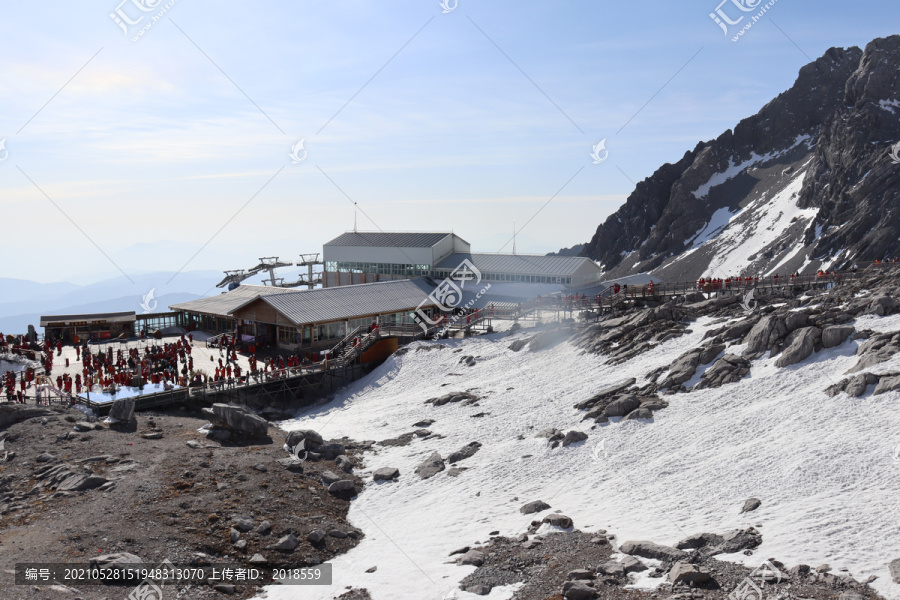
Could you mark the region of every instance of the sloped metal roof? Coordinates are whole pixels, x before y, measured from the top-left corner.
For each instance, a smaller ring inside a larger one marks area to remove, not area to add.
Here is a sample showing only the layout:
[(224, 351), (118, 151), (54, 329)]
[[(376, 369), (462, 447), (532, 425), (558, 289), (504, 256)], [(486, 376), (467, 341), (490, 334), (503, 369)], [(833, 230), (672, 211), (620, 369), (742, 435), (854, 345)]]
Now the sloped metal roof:
[[(527, 255), (467, 253), (453, 253), (442, 260), (433, 268), (453, 270), (465, 259), (469, 259), (482, 273), (505, 273), (539, 275), (565, 276), (574, 274), (578, 269), (587, 263), (594, 264), (591, 260), (585, 257), (570, 257)], [(598, 274), (600, 269), (596, 267)]]
[[(403, 312), (414, 310), (423, 302), (434, 289), (434, 285), (427, 278), (416, 278), (409, 280), (402, 280), (295, 291), (284, 294), (261, 296), (257, 298), (248, 298), (241, 304), (231, 309), (232, 314), (257, 299), (261, 299), (295, 324), (322, 323), (379, 314)], [(431, 302), (427, 301), (425, 306), (432, 306)]]
[(454, 234), (447, 232), (418, 233), (412, 232), (346, 232), (323, 245), (329, 246), (374, 247), (404, 247), (431, 248), (445, 238)]
[(172, 311), (186, 311), (224, 317), (228, 317), (233, 309), (245, 303), (250, 299), (260, 296), (278, 295), (297, 292), (293, 289), (254, 285), (241, 285), (233, 290), (221, 294), (168, 306)]

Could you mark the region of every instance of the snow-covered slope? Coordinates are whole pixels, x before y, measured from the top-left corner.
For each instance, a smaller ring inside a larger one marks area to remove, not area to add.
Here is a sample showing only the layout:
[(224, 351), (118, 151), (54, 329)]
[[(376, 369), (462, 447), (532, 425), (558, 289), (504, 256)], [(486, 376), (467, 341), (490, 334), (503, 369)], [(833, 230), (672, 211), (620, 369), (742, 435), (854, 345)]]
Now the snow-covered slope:
[[(900, 426), (899, 393), (851, 399), (843, 393), (831, 399), (822, 390), (855, 363), (856, 340), (823, 351), (792, 367), (777, 369), (768, 357), (754, 361), (751, 376), (737, 383), (668, 397), (670, 407), (655, 414), (654, 422), (617, 421), (592, 429), (572, 405), (594, 394), (601, 387), (635, 377), (641, 385), (647, 372), (667, 365), (701, 339), (712, 323), (705, 317), (691, 324), (692, 333), (665, 343), (637, 359), (616, 366), (606, 365), (604, 357), (582, 353), (566, 342), (548, 350), (511, 352), (509, 344), (528, 332), (440, 342), (448, 349), (416, 352), (422, 341), (338, 393), (333, 401), (284, 424), (286, 429), (315, 428), (327, 438), (388, 439), (413, 430), (417, 420), (435, 419), (429, 428), (444, 439), (414, 440), (406, 447), (381, 447), (364, 455), (368, 471), (387, 466), (398, 467), (402, 474), (396, 483), (369, 483), (351, 505), (349, 520), (367, 535), (355, 549), (334, 561), (334, 586), (279, 586), (266, 588), (268, 600), (331, 600), (348, 586), (369, 588), (374, 600), (432, 600), (476, 597), (456, 589), (459, 581), (474, 568), (453, 565), (447, 554), (458, 547), (486, 540), (492, 530), (508, 536), (523, 532), (535, 516), (519, 514), (521, 505), (539, 498), (574, 519), (575, 527), (587, 531), (605, 528), (620, 540), (649, 539), (670, 545), (694, 533), (758, 525), (765, 541), (753, 555), (722, 556), (754, 566), (771, 556), (791, 565), (830, 563), (834, 570), (847, 569), (858, 581), (878, 574), (874, 585), (888, 598), (900, 598), (900, 585), (892, 584), (886, 564), (900, 555), (896, 526), (900, 508), (900, 464), (891, 458)], [(446, 455), (473, 440), (483, 444), (479, 453), (457, 465), (468, 469), (455, 478), (444, 472), (423, 481), (412, 470), (434, 450)], [(590, 436), (585, 443), (552, 449), (534, 433), (549, 427), (585, 430)], [(433, 406), (424, 400), (463, 389), (484, 397), (478, 406)], [(900, 330), (900, 317), (861, 317), (858, 329)], [(740, 505), (751, 495), (763, 501), (759, 510), (739, 516)], [(882, 373), (900, 367), (899, 355), (874, 369)], [(494, 589), (489, 598), (510, 598), (513, 588)], [(458, 364), (463, 354), (478, 357), (473, 368)]]

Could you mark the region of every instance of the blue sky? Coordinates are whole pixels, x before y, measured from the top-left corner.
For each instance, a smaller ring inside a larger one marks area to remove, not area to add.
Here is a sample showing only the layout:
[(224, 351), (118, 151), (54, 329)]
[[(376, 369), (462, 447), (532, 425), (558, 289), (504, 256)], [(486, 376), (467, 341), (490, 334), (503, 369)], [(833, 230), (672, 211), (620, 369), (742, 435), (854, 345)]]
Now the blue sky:
[[(750, 115), (792, 84), (800, 67), (833, 46), (863, 46), (873, 38), (899, 33), (889, 25), (900, 21), (897, 3), (780, 0), (735, 44), (709, 17), (717, 1), (692, 0), (675, 3), (458, 1), (455, 9), (444, 14), (437, 0), (379, 2), (255, 2), (178, 0), (136, 43), (131, 37), (168, 3), (142, 0), (155, 9), (143, 13), (132, 0), (5, 4), (0, 25), (0, 139), (6, 138), (7, 159), (0, 164), (0, 206), (5, 246), (23, 249), (21, 261), (7, 253), (0, 276), (82, 283), (121, 273), (251, 267), (259, 256), (291, 257), (313, 250), (353, 225), (354, 201), (358, 203), (360, 230), (454, 230), (481, 251), (507, 251), (515, 221), (520, 252), (545, 252), (588, 240), (600, 222), (621, 204), (639, 180)], [(118, 8), (133, 20), (145, 16), (127, 37), (109, 15)], [(589, 155), (593, 145), (606, 137), (609, 159), (595, 166)], [(305, 160), (292, 165), (291, 147), (304, 138)], [(721, 9), (736, 18), (741, 14), (730, 1)]]

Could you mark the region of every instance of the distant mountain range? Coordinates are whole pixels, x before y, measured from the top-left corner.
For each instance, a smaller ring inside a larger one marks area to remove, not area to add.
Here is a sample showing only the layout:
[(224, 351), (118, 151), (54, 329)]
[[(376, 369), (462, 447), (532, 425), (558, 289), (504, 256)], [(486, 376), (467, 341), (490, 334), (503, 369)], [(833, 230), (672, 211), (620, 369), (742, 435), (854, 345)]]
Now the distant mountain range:
[(900, 257), (900, 126), (900, 35), (874, 40), (865, 48), (831, 48), (820, 58), (802, 68), (794, 85), (760, 110), (714, 140), (702, 142), (675, 164), (666, 164), (638, 184), (623, 206), (598, 227), (594, 236), (578, 253), (598, 261), (612, 278), (647, 271), (667, 280), (692, 280), (703, 276), (724, 277), (735, 274), (814, 272), (820, 268), (841, 268), (858, 261)]
[[(170, 305), (221, 292), (214, 287), (222, 278), (222, 273), (211, 271), (193, 271), (179, 274), (169, 283), (175, 273), (161, 272), (130, 276), (133, 282), (123, 276), (83, 286), (67, 282), (55, 283), (41, 283), (18, 279), (0, 278), (0, 332), (5, 334), (26, 332), (29, 323), (38, 328), (40, 316), (105, 312), (134, 311), (139, 314), (146, 312), (167, 312)], [(148, 297), (152, 289), (153, 297)]]

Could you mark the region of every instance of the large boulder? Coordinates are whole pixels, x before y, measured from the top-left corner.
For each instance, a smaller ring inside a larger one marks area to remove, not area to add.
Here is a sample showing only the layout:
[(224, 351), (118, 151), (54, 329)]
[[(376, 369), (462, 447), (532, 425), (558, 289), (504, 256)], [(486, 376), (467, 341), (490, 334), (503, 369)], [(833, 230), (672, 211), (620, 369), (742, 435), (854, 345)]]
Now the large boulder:
[(134, 398), (122, 398), (114, 401), (112, 405), (108, 416), (115, 421), (126, 422), (130, 422), (134, 420), (136, 404)]
[(668, 375), (659, 388), (666, 388), (678, 386), (692, 378), (698, 366), (701, 362), (701, 357), (704, 353), (704, 349), (696, 348), (690, 350), (678, 358), (672, 365)]
[(740, 512), (742, 514), (747, 512), (751, 512), (755, 510), (761, 506), (761, 501), (756, 498), (750, 498), (745, 501)]
[(570, 529), (573, 525), (573, 520), (567, 516), (559, 513), (553, 513), (543, 518), (542, 522), (550, 525), (564, 529)]
[(287, 434), (285, 438), (285, 443), (289, 448), (294, 448), (305, 440), (304, 450), (315, 451), (319, 446), (323, 445), (324, 441), (321, 435), (313, 430), (305, 429), (292, 431)]
[(479, 567), (484, 563), (484, 554), (480, 551), (472, 549), (460, 556), (456, 561), (458, 565), (467, 565)]
[(836, 347), (844, 343), (849, 336), (853, 334), (854, 330), (854, 327), (849, 325), (833, 325), (825, 328), (822, 332), (822, 344), (824, 348), (829, 348)]
[(708, 583), (712, 578), (709, 573), (692, 564), (684, 562), (677, 562), (672, 568), (669, 574), (669, 581), (673, 584), (681, 583), (692, 586)]
[(33, 418), (47, 416), (57, 414), (51, 407), (22, 404), (4, 403), (0, 405), (0, 431), (16, 423)]
[(422, 479), (427, 479), (437, 474), (445, 469), (445, 465), (441, 456), (438, 452), (434, 452), (415, 469), (415, 473), (419, 475)]
[(230, 429), (250, 437), (259, 438), (267, 436), (269, 424), (266, 420), (251, 412), (246, 407), (217, 403), (212, 405), (212, 412), (219, 425), (224, 424)]
[(774, 314), (765, 316), (756, 323), (750, 331), (745, 339), (746, 346), (745, 355), (754, 355), (761, 354), (772, 347), (788, 333), (787, 326), (783, 317)]
[(782, 353), (776, 362), (776, 366), (781, 367), (785, 367), (798, 363), (807, 358), (814, 352), (816, 342), (822, 337), (822, 330), (816, 327), (803, 327), (791, 333), (786, 340), (787, 346)]
[(598, 594), (597, 590), (582, 581), (567, 581), (563, 587), (563, 595), (566, 600), (594, 600)]
[(626, 541), (619, 548), (621, 552), (625, 554), (664, 561), (673, 562), (687, 558), (688, 554), (682, 550), (648, 541)]

